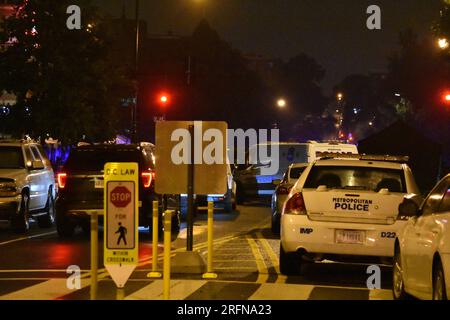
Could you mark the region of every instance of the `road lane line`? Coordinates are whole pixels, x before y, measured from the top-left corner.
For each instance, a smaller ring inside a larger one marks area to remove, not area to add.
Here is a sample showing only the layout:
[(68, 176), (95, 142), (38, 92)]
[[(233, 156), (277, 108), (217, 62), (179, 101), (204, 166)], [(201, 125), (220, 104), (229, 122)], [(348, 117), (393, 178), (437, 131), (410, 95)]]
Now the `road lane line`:
[(287, 279), (287, 277), (281, 274), (279, 267), (279, 260), (272, 247), (269, 243), (267, 239), (264, 238), (261, 232), (257, 232), (256, 234), (258, 238), (268, 255), (277, 274), (277, 278), (275, 282), (278, 283), (285, 283)]
[(51, 231), (53, 232), (50, 232), (34, 235), (18, 238), (2, 242), (0, 242), (0, 246), (8, 244), (25, 240), (27, 240), (44, 236), (55, 234), (58, 233), (55, 231)]
[(256, 263), (257, 265), (258, 273), (258, 277), (256, 281), (256, 283), (266, 283), (269, 277), (268, 272), (268, 270), (263, 257), (256, 243), (255, 239), (251, 238), (253, 237), (248, 236), (247, 239), (249, 243), (252, 252), (255, 258)]

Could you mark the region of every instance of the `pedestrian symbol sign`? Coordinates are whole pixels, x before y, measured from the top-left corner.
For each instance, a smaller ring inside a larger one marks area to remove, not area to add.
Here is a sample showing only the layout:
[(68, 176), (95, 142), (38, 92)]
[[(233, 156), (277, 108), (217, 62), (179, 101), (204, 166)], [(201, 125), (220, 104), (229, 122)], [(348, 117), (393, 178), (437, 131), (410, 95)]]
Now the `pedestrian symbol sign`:
[(123, 287), (138, 263), (138, 196), (139, 184), (138, 186), (139, 171), (137, 163), (107, 163), (104, 168), (105, 181), (104, 186), (104, 197), (105, 219), (104, 224), (105, 228), (104, 233), (104, 265), (119, 288)]

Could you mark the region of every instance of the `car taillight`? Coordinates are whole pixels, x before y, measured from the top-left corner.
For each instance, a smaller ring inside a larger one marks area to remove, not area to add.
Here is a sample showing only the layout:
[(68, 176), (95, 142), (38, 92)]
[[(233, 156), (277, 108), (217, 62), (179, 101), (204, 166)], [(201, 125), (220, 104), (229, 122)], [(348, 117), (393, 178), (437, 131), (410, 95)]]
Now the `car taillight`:
[(290, 191), (291, 188), (285, 187), (279, 187), (277, 191), (277, 194), (282, 195), (288, 195)]
[(66, 184), (67, 176), (67, 174), (65, 173), (58, 173), (57, 177), (58, 183), (59, 188), (64, 189)]
[(285, 207), (283, 211), (283, 213), (287, 214), (298, 215), (302, 215), (306, 214), (306, 209), (303, 196), (302, 193), (296, 193), (290, 198), (289, 198), (285, 205)]
[(141, 175), (142, 181), (144, 188), (149, 188), (151, 185), (153, 178), (154, 180), (155, 173), (151, 171), (145, 171), (147, 172), (142, 172)]

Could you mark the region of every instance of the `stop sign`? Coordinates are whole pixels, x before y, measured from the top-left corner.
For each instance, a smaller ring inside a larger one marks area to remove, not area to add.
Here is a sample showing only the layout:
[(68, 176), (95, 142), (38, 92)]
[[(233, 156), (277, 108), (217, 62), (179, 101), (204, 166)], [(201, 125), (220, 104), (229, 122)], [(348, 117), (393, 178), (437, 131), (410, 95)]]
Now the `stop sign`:
[(122, 186), (116, 186), (110, 193), (110, 200), (113, 205), (119, 208), (123, 208), (127, 206), (131, 201), (131, 193), (126, 187)]

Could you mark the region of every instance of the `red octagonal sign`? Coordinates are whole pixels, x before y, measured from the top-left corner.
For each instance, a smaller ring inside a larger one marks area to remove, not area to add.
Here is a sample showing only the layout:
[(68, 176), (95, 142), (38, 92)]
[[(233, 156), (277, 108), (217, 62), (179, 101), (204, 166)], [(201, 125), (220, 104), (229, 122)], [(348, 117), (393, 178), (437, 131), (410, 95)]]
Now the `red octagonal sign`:
[(110, 193), (110, 200), (113, 205), (119, 208), (123, 208), (127, 206), (131, 201), (131, 193), (126, 187), (122, 186), (116, 186)]

